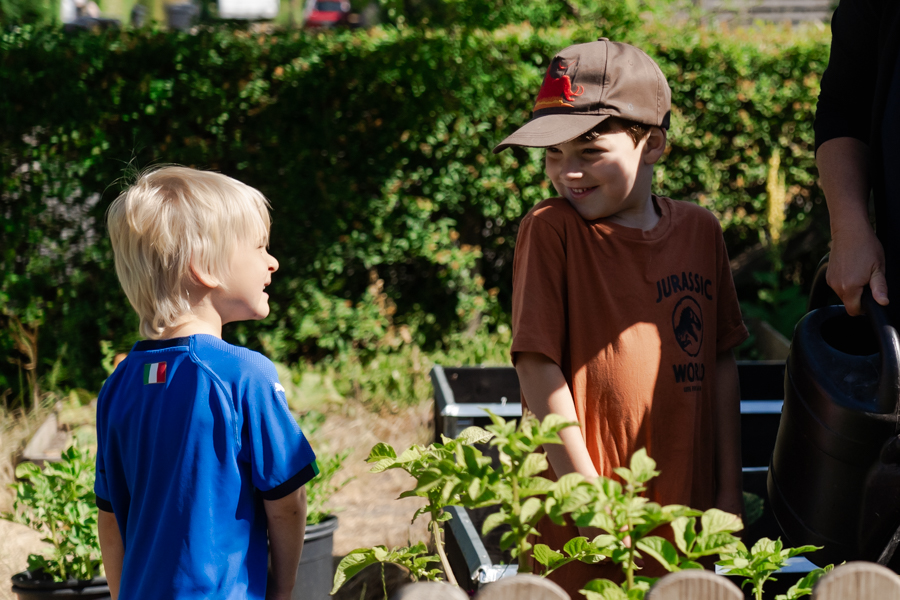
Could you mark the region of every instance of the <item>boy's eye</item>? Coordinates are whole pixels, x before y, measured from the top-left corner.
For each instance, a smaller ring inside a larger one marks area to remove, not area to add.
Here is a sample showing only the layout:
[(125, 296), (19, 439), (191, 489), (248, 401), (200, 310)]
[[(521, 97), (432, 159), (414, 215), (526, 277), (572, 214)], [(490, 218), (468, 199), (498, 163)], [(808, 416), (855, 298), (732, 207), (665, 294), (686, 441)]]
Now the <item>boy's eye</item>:
[(548, 154), (555, 154), (560, 153), (560, 150), (557, 148), (553, 147), (549, 147), (545, 149)]

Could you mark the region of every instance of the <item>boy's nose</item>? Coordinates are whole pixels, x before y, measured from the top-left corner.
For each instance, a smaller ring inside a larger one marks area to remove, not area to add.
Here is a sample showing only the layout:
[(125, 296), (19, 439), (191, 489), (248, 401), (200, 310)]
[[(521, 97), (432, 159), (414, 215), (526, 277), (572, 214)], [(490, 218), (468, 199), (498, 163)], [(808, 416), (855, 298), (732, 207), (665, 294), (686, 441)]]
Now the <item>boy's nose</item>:
[(273, 272), (277, 271), (279, 267), (279, 263), (277, 259), (269, 254), (269, 272)]

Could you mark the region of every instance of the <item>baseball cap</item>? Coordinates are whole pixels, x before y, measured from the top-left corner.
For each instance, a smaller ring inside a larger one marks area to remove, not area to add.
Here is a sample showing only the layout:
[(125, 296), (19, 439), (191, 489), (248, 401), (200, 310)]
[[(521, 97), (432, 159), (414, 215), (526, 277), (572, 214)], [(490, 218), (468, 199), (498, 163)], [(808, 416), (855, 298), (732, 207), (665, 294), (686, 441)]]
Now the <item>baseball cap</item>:
[(547, 147), (570, 141), (589, 131), (610, 117), (616, 117), (648, 125), (668, 128), (671, 108), (671, 91), (659, 67), (646, 53), (631, 45), (601, 38), (597, 41), (573, 45), (562, 50), (551, 61), (534, 106), (532, 119), (496, 146), (492, 152), (497, 153), (510, 146)]

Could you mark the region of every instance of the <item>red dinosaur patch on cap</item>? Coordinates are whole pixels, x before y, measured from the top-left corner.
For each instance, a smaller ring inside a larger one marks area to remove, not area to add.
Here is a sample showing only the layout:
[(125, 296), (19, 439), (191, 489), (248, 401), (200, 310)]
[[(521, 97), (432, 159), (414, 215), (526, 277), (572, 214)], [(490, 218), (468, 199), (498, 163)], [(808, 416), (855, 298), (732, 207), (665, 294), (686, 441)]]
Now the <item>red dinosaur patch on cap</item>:
[(572, 84), (577, 68), (577, 61), (569, 61), (556, 57), (551, 63), (546, 74), (532, 111), (555, 107), (575, 107), (571, 103), (576, 97), (581, 95), (585, 92), (583, 86), (577, 86), (573, 91)]

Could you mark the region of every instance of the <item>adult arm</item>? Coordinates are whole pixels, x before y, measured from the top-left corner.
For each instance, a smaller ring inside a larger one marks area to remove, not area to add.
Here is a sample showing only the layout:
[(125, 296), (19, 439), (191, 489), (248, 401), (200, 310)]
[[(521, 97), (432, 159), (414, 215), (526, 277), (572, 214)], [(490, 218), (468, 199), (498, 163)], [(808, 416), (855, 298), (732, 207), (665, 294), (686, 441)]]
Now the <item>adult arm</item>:
[(284, 497), (276, 500), (264, 500), (267, 522), (272, 574), (267, 590), (266, 600), (289, 600), (294, 586), (304, 541), (307, 507), (305, 487), (301, 487)]
[(823, 74), (815, 119), (816, 159), (831, 221), (832, 245), (827, 281), (842, 300), (850, 314), (860, 314), (861, 288), (868, 283), (873, 289), (873, 295), (880, 304), (887, 304), (883, 250), (869, 222), (867, 209), (871, 186), (869, 179), (869, 141), (879, 62), (878, 26), (882, 19), (884, 3), (867, 0), (841, 0), (832, 19), (832, 39), (828, 66)]
[(124, 556), (124, 545), (114, 513), (100, 509), (98, 513), (98, 535), (103, 563), (111, 598), (117, 600), (119, 592)]
[(884, 251), (870, 224), (868, 214), (868, 200), (870, 187), (868, 179), (868, 146), (860, 140), (850, 137), (839, 137), (824, 142), (817, 151), (816, 160), (819, 171), (821, 185), (825, 194), (831, 222), (832, 244), (826, 280), (842, 300), (849, 314), (856, 315), (860, 313), (860, 299), (863, 286), (869, 285), (876, 301), (882, 305), (888, 305), (887, 285), (884, 272)]
[(743, 509), (740, 413), (740, 393), (737, 366), (732, 351), (728, 350), (717, 354), (714, 417), (716, 436), (715, 444), (716, 462), (716, 507), (729, 513), (743, 515)]

